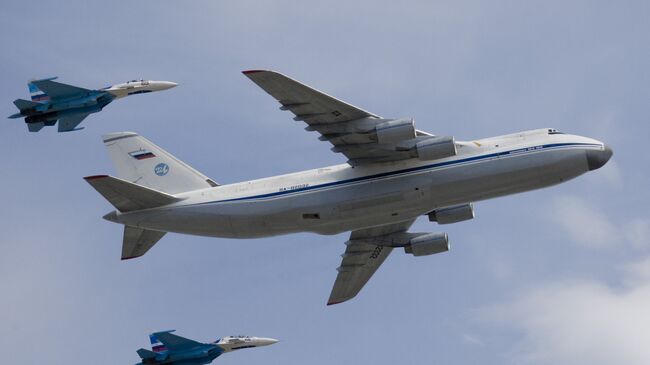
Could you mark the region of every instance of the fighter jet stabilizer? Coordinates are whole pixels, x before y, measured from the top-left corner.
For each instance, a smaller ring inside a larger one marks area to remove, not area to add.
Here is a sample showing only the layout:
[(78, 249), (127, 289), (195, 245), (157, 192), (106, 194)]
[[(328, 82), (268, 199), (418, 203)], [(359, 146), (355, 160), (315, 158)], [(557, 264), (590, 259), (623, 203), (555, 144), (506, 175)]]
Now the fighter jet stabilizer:
[(65, 132), (83, 129), (77, 127), (88, 115), (99, 111), (116, 99), (131, 95), (165, 90), (177, 86), (176, 83), (165, 81), (134, 80), (96, 90), (82, 88), (53, 81), (58, 77), (46, 78), (48, 79), (35, 80), (28, 83), (28, 87), (31, 94), (31, 100), (18, 99), (13, 102), (21, 112), (12, 115), (8, 118), (24, 118), (30, 132), (38, 132), (45, 126), (54, 126), (58, 120), (58, 132)]
[(208, 364), (224, 353), (240, 349), (271, 345), (279, 341), (271, 338), (265, 338), (246, 336), (228, 336), (209, 343), (202, 343), (172, 334), (174, 330), (151, 333), (150, 338), (152, 350), (142, 349), (136, 350), (142, 361), (135, 365), (154, 364), (170, 364), (199, 365)]

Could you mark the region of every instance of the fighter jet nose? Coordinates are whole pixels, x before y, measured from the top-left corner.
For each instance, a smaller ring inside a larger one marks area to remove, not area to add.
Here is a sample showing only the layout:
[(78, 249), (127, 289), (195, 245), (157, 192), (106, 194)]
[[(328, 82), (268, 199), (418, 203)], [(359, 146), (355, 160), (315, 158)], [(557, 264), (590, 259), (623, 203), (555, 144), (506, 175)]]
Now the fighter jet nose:
[(164, 81), (162, 82), (160, 82), (162, 90), (167, 89), (169, 89), (178, 86), (178, 84), (174, 82)]
[(605, 165), (609, 160), (613, 154), (612, 150), (608, 145), (603, 145), (603, 150), (587, 150), (587, 158), (588, 168), (590, 171), (598, 169)]
[(274, 344), (279, 342), (279, 340), (271, 338), (260, 338), (259, 340), (260, 346), (265, 346)]

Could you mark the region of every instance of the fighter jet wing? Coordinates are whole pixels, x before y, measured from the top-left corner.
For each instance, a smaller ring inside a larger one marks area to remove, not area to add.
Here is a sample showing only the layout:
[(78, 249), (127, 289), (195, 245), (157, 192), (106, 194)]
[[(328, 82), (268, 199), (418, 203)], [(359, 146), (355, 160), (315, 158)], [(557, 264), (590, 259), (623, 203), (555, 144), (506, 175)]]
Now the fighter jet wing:
[[(63, 117), (59, 119), (58, 126), (58, 132), (65, 132), (72, 131), (90, 114), (78, 114), (80, 115), (75, 115), (67, 117)], [(82, 129), (84, 128), (79, 128)]]
[(36, 80), (32, 82), (36, 87), (49, 96), (51, 100), (61, 99), (78, 96), (91, 92), (92, 90), (87, 89), (74, 86), (53, 81), (46, 79), (42, 80)]
[(199, 346), (203, 345), (202, 343), (192, 340), (167, 332), (160, 332), (152, 334), (168, 349), (166, 350), (175, 351), (190, 349)]
[[(379, 144), (374, 133), (377, 126), (388, 121), (375, 114), (352, 105), (305, 85), (282, 74), (273, 71), (259, 70), (243, 71), (246, 76), (277, 100), (281, 105), (280, 110), (289, 110), (295, 115), (294, 120), (303, 121), (308, 124), (307, 131), (318, 131), (321, 135), (320, 140), (326, 140), (334, 145), (333, 151), (342, 153), (347, 157), (350, 164), (357, 165), (368, 163), (406, 159), (414, 157), (407, 151), (397, 151), (394, 145)], [(416, 136), (430, 136), (431, 134), (416, 130)]]
[(393, 248), (389, 246), (377, 245), (381, 241), (390, 240), (390, 234), (405, 232), (413, 224), (414, 220), (410, 220), (404, 222), (374, 227), (366, 229), (358, 230), (352, 232), (350, 238), (346, 243), (347, 246), (340, 266), (337, 270), (339, 272), (335, 282), (327, 305), (337, 304), (348, 300), (356, 296), (388, 256), (392, 252)]

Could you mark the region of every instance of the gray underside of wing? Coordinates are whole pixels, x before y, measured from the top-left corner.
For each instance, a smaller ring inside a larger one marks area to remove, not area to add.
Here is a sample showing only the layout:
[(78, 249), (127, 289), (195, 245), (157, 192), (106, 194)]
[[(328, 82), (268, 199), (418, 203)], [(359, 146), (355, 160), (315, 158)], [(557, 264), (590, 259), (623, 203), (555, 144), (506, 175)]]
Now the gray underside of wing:
[(202, 343), (176, 335), (172, 334), (168, 332), (164, 332), (160, 333), (154, 333), (155, 337), (169, 349), (167, 350), (176, 351), (184, 350), (204, 345)]
[(75, 115), (67, 117), (63, 117), (59, 119), (58, 124), (58, 132), (67, 132), (72, 131), (90, 114), (78, 114), (80, 115)]
[[(245, 71), (245, 75), (279, 102), (282, 110), (289, 110), (295, 115), (294, 120), (303, 121), (307, 124), (306, 131), (318, 131), (321, 135), (320, 140), (327, 141), (334, 145), (331, 151), (344, 154), (351, 165), (358, 165), (369, 163), (401, 160), (414, 157), (409, 152), (396, 149), (395, 145), (378, 143), (375, 132), (377, 126), (389, 120), (340, 100), (274, 71)], [(430, 136), (428, 133), (417, 131), (417, 136)]]
[(31, 82), (34, 84), (42, 91), (49, 96), (52, 100), (69, 98), (83, 95), (91, 92), (92, 90), (87, 89), (74, 86), (45, 79), (46, 80), (38, 80)]
[(405, 232), (412, 224), (415, 220), (410, 220), (403, 222), (354, 231), (351, 234), (350, 238), (346, 243), (346, 249), (341, 264), (338, 269), (338, 274), (328, 301), (328, 305), (340, 303), (348, 300), (356, 296), (393, 250), (391, 246), (377, 245), (376, 242), (383, 241), (392, 234)]

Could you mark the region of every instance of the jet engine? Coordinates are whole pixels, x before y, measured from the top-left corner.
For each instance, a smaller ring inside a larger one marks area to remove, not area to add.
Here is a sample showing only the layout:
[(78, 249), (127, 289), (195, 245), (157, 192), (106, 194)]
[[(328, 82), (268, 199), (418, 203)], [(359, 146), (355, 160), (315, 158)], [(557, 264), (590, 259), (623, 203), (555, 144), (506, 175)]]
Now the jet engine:
[(445, 233), (425, 233), (427, 234), (422, 234), (410, 239), (409, 243), (404, 246), (405, 253), (411, 254), (414, 256), (425, 256), (445, 252), (449, 250), (448, 235)]
[(457, 152), (454, 137), (433, 136), (416, 143), (414, 148), (418, 159), (423, 160), (434, 160), (454, 156)]
[(428, 213), (429, 221), (435, 221), (439, 224), (447, 224), (459, 222), (475, 218), (474, 217), (474, 213), (472, 203), (438, 209)]
[(413, 119), (396, 119), (377, 124), (375, 128), (378, 143), (383, 144), (394, 143), (414, 139), (416, 136), (415, 128)]

